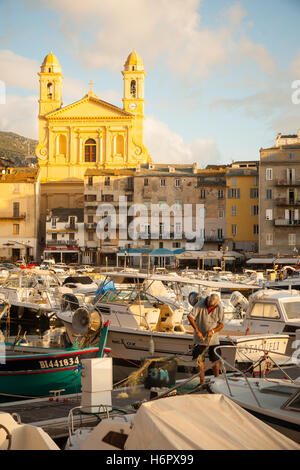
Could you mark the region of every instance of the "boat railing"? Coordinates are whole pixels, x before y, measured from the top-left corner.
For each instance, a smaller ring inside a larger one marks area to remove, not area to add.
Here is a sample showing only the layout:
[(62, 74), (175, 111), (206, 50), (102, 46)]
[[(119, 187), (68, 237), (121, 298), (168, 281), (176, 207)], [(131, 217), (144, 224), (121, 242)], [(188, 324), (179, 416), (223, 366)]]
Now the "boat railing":
[[(241, 346), (229, 345), (219, 345), (214, 348), (215, 355), (220, 359), (221, 364), (221, 368), (230, 396), (233, 397), (233, 395), (229, 384), (229, 380), (233, 377), (228, 377), (226, 371), (225, 364), (232, 370), (236, 372), (240, 375), (244, 377), (246, 383), (255, 401), (260, 408), (262, 407), (248, 379), (246, 372), (243, 371), (237, 368), (221, 357), (220, 349), (226, 349), (232, 348), (236, 350), (244, 350), (245, 348)], [(267, 359), (271, 361), (275, 366), (283, 372), (284, 376), (294, 384), (295, 382), (281, 367), (269, 354), (273, 353), (274, 354), (286, 357), (286, 355), (277, 351), (268, 350), (256, 347), (252, 347), (250, 351), (261, 351), (263, 354), (259, 360), (254, 362), (253, 367), (259, 364), (262, 360)], [(267, 381), (266, 377), (263, 378)]]
[(83, 416), (85, 415), (92, 416), (90, 415), (96, 416), (99, 422), (103, 419), (110, 419), (112, 411), (114, 413), (114, 417), (120, 416), (124, 416), (127, 414), (131, 414), (129, 409), (120, 407), (116, 408), (111, 405), (100, 404), (96, 405), (83, 405), (77, 406), (73, 408), (69, 411), (68, 418), (68, 433), (70, 446), (72, 446), (72, 436), (74, 436), (76, 431), (75, 424), (74, 413), (78, 410), (80, 418), (78, 426), (79, 430), (83, 425)]

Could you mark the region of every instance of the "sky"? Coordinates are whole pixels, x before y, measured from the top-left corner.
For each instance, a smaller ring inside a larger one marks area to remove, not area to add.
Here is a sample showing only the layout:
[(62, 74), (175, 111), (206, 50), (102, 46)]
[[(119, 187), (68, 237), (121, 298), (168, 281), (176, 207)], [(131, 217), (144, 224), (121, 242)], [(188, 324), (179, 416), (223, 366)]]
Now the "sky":
[(0, 130), (11, 131), (32, 138), (38, 139), (38, 102), (40, 66), (45, 56), (52, 50), (59, 60), (63, 74), (63, 104), (67, 105), (82, 98), (88, 92), (90, 79), (94, 82), (93, 91), (102, 99), (122, 108), (123, 80), (121, 72), (127, 57), (134, 48), (142, 58), (146, 70), (145, 89), (145, 143), (155, 163), (197, 163), (200, 169), (209, 164), (227, 164), (235, 160), (259, 160), (259, 149), (272, 146), (278, 133), (295, 134), (300, 126), (300, 105), (292, 101), (292, 83), (300, 78), (300, 0), (123, 0), (0, 0), (0, 91), (5, 89), (5, 100), (0, 94)]

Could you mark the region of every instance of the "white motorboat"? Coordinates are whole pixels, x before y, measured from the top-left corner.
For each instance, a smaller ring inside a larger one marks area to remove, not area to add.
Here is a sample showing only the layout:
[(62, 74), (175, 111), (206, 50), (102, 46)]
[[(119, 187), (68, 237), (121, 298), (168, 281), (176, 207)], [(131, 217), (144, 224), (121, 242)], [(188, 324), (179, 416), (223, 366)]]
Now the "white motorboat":
[[(261, 373), (259, 377), (250, 377), (234, 368), (227, 361), (223, 361), (230, 370), (235, 369), (236, 373), (228, 375), (223, 368), (223, 374), (217, 378), (213, 378), (209, 383), (209, 388), (212, 393), (224, 395), (249, 412), (296, 442), (300, 444), (300, 375), (293, 380), (287, 373), (287, 368), (277, 370), (277, 375), (282, 371), (282, 378), (270, 378), (271, 376)], [(298, 366), (293, 369), (296, 374), (300, 373), (300, 369)], [(263, 363), (265, 352), (261, 350), (262, 358)]]
[[(65, 450), (164, 450), (290, 450), (299, 450), (300, 446), (250, 414), (223, 395), (200, 394), (169, 397), (143, 403), (136, 414), (114, 417), (109, 416), (103, 420), (92, 430), (81, 428), (76, 431), (72, 430)], [(178, 456), (182, 463), (189, 463), (188, 456)]]
[(9, 450), (59, 450), (59, 448), (46, 432), (43, 431), (43, 429), (39, 427), (21, 423), (16, 421), (13, 416), (8, 413), (0, 412), (0, 451)]

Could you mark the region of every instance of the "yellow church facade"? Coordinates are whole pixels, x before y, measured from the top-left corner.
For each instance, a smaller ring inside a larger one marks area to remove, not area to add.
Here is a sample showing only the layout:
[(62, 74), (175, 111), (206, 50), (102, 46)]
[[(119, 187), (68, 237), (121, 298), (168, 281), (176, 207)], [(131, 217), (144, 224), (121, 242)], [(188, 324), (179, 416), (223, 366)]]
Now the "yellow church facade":
[(123, 109), (115, 106), (100, 99), (93, 91), (91, 85), (89, 92), (81, 99), (67, 106), (62, 107), (62, 89), (63, 79), (62, 70), (57, 58), (51, 53), (45, 57), (39, 74), (40, 80), (39, 118), (39, 141), (36, 151), (41, 171), (41, 185), (58, 182), (83, 182), (85, 171), (89, 168), (126, 168), (135, 167), (138, 163), (152, 162), (144, 143), (144, 85), (145, 73), (143, 63), (138, 54), (134, 51), (128, 56), (122, 72), (124, 84)]

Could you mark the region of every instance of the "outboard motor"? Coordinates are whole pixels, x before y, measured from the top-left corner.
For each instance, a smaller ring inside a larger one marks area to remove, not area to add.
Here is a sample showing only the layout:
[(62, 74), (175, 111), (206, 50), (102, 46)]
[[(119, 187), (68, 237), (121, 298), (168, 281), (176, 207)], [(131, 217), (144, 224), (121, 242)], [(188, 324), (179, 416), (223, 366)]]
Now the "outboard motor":
[(236, 316), (239, 318), (243, 318), (249, 306), (249, 303), (247, 299), (238, 291), (234, 291), (231, 295), (230, 300), (231, 303), (236, 310)]

